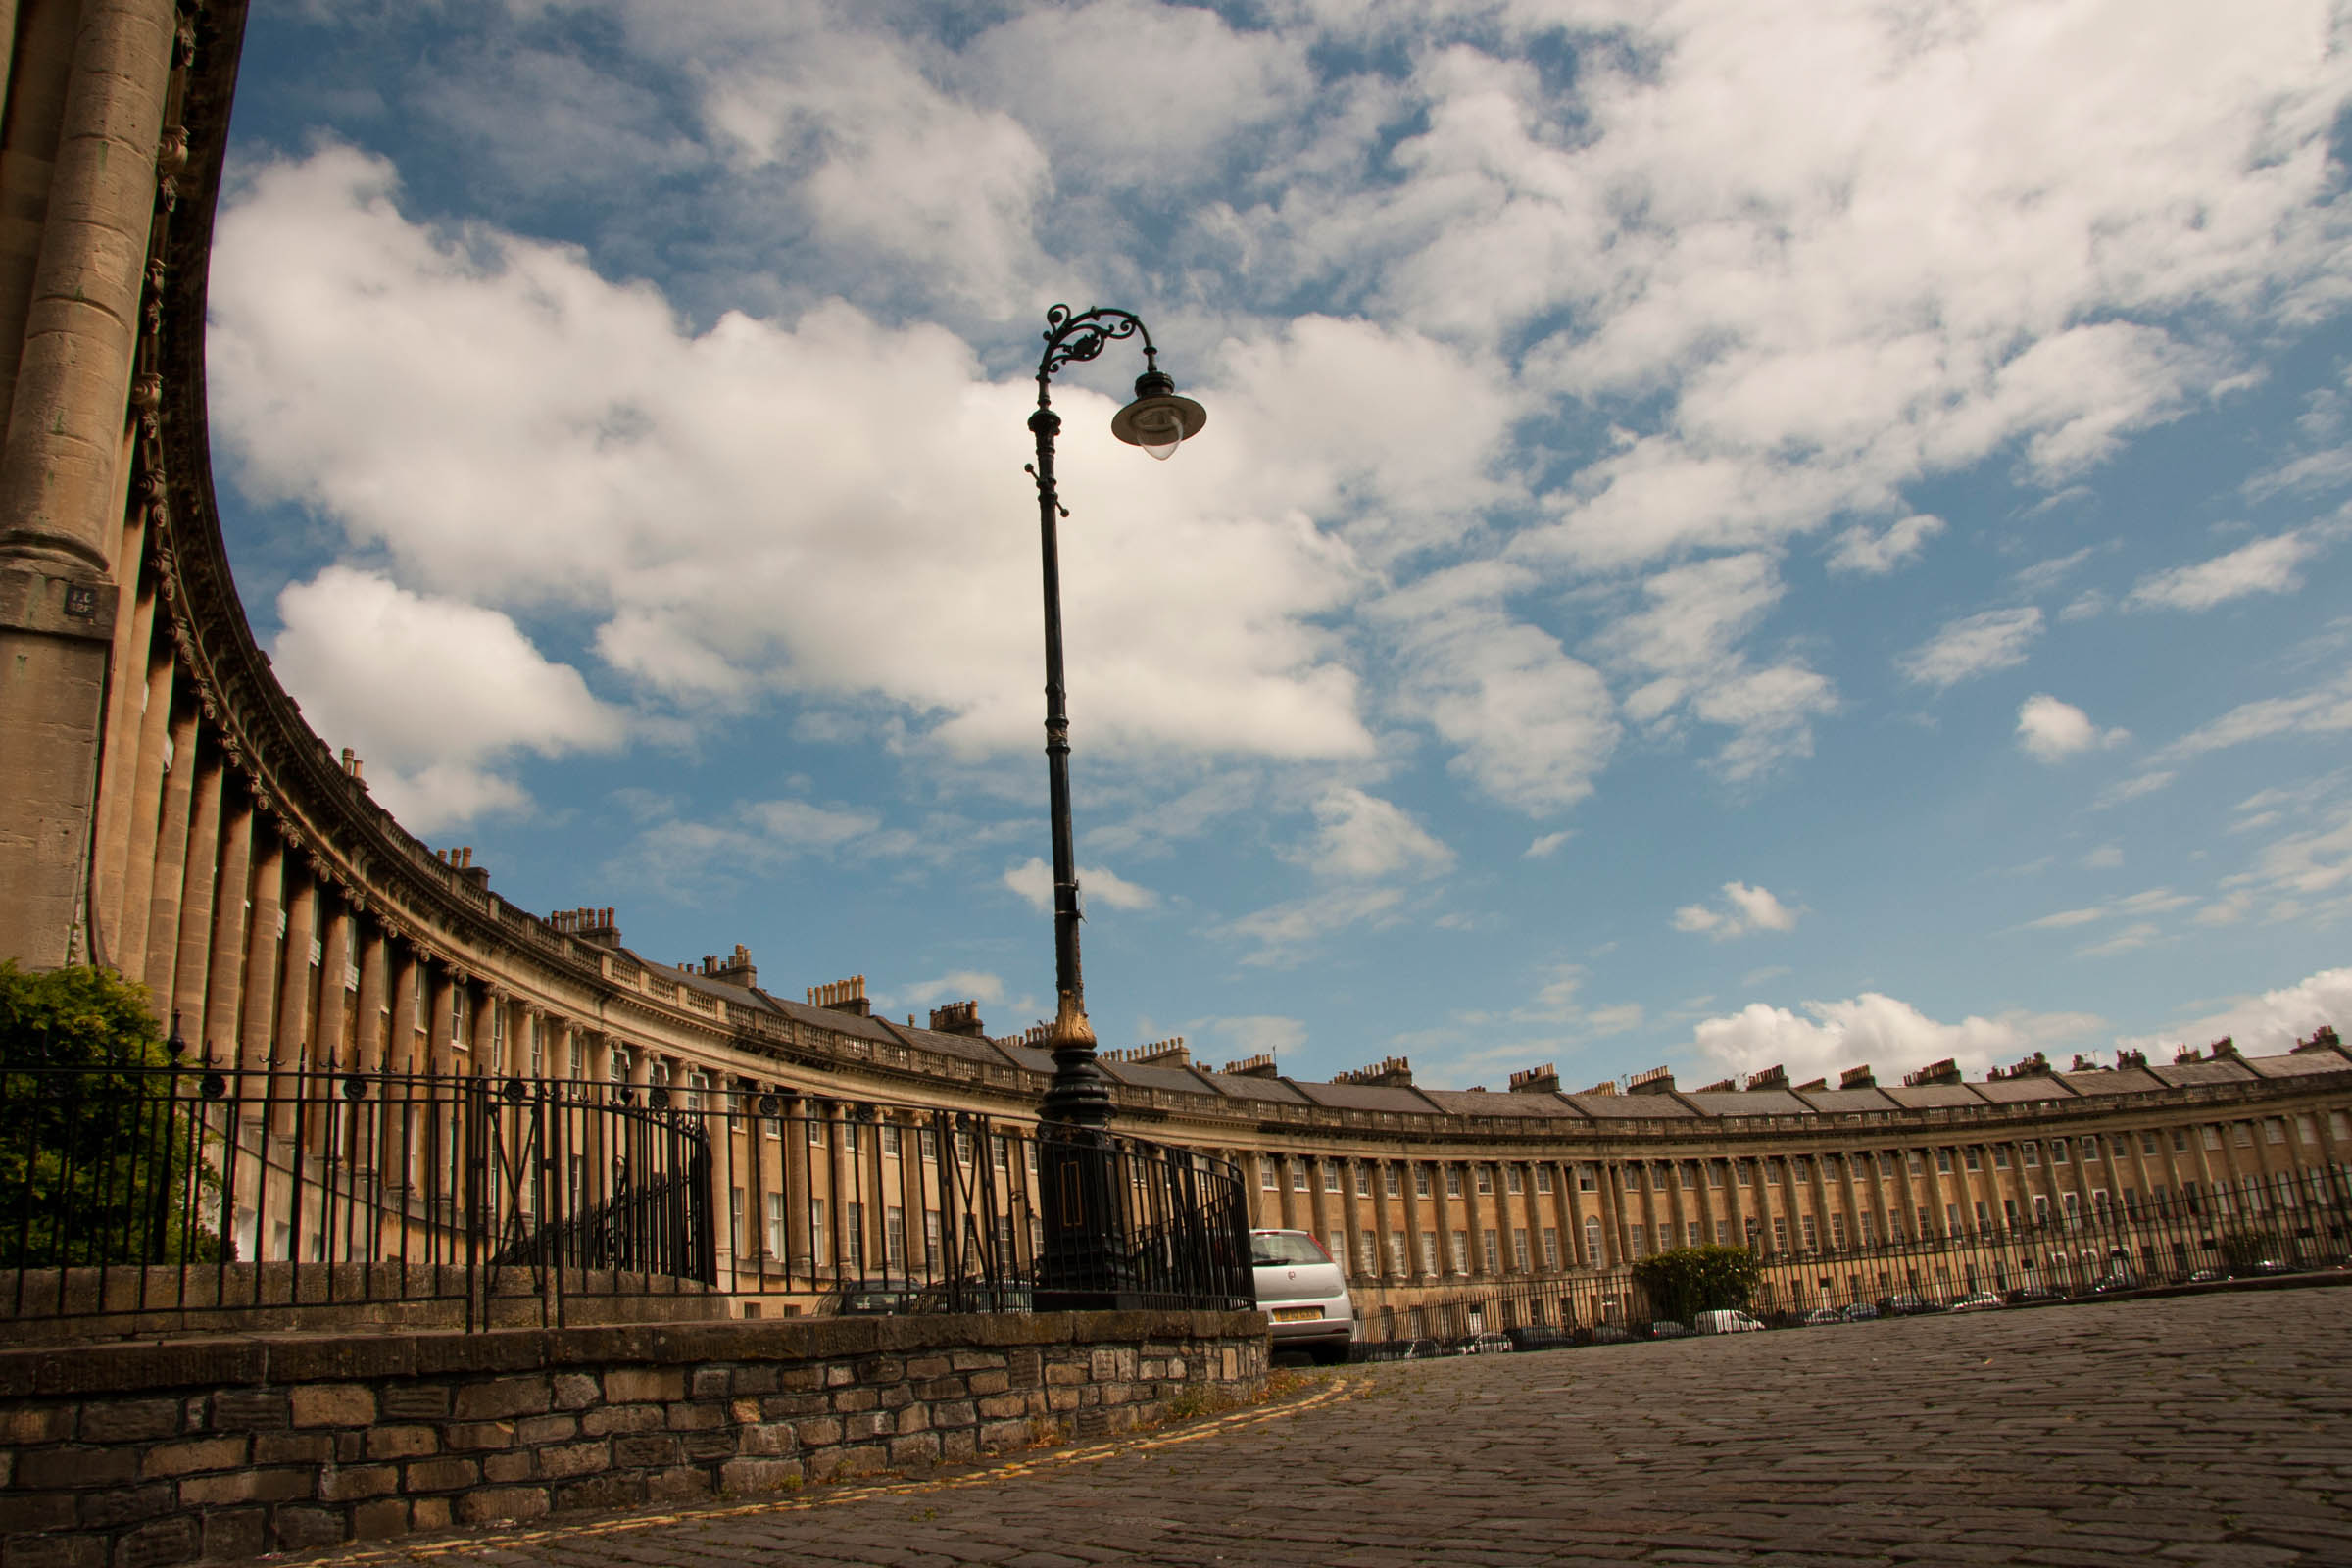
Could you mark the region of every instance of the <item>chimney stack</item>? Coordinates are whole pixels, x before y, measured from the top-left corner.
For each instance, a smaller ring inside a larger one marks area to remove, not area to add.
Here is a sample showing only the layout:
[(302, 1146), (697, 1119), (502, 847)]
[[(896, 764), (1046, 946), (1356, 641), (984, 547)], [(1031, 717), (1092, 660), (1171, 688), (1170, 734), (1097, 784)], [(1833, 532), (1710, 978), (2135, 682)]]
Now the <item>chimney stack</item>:
[(840, 1011), (860, 1017), (871, 1017), (871, 1006), (865, 993), (864, 977), (860, 974), (842, 981), (808, 988), (807, 994), (808, 1004), (830, 1010)]
[(1508, 1086), (1510, 1093), (1557, 1093), (1559, 1089), (1559, 1078), (1553, 1063), (1546, 1063), (1536, 1067), (1510, 1073)]
[(929, 1028), (934, 1032), (971, 1038), (986, 1038), (976, 999), (952, 1003), (930, 1009)]
[(1339, 1073), (1334, 1076), (1333, 1082), (1379, 1087), (1412, 1087), (1412, 1075), (1408, 1056), (1391, 1056), (1363, 1068)]

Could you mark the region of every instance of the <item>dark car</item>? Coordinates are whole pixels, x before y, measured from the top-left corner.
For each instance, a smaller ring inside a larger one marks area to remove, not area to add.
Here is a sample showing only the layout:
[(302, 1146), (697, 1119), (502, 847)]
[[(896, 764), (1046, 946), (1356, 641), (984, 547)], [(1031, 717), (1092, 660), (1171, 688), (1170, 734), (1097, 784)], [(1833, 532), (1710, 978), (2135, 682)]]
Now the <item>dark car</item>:
[(1618, 1325), (1604, 1323), (1577, 1331), (1578, 1343), (1588, 1345), (1611, 1345), (1633, 1343), (1637, 1335)]
[(1515, 1350), (1522, 1351), (1567, 1348), (1575, 1343), (1570, 1332), (1545, 1325), (1513, 1327), (1504, 1333)]
[(2056, 1304), (2068, 1299), (2064, 1293), (2047, 1286), (2034, 1285), (2016, 1288), (2008, 1292), (2006, 1298), (2007, 1304), (2012, 1307), (2026, 1307)]
[(1880, 1316), (1904, 1316), (1932, 1314), (1943, 1309), (1938, 1303), (1907, 1292), (1881, 1298), (1876, 1303)]

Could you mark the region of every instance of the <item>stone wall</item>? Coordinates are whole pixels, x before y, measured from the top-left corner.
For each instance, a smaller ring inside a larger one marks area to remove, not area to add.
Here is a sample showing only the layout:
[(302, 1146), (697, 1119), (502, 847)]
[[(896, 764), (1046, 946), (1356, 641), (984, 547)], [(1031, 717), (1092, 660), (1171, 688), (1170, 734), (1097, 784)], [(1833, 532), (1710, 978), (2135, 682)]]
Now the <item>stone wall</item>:
[(0, 1567), (133, 1568), (200, 1559), (220, 1560), (572, 1510), (607, 1510), (959, 1461), (1064, 1436), (1121, 1432), (1258, 1388), (1267, 1369), (1264, 1319), (1257, 1314), (1139, 1312), (845, 1319), (437, 1334), (269, 1337), (0, 1351)]

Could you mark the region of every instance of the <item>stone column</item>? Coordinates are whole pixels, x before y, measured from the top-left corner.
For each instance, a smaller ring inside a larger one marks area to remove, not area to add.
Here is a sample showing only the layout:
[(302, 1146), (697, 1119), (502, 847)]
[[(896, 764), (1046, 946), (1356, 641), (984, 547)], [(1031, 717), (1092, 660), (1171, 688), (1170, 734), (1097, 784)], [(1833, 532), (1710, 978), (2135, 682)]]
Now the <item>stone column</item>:
[(144, 982), (147, 977), (149, 923), (157, 850), (161, 833), (166, 756), (170, 753), (175, 667), (168, 636), (161, 649), (149, 652), (139, 720), (133, 735), (135, 765), (131, 772), (124, 836), (125, 849), (121, 891), (114, 898), (121, 919), (109, 948), (124, 977)]
[(238, 1057), (251, 873), (253, 807), (241, 798), (232, 807), (224, 800), (221, 807), (228, 815), (222, 832), (214, 890), (214, 905), (203, 1027), (206, 1043), (232, 1063)]
[(356, 1012), (355, 1063), (368, 1070), (401, 1071), (402, 1064), (390, 1058), (384, 1012), (393, 981), (389, 945), (380, 927), (370, 922), (361, 925), (359, 940), (359, 985), (353, 1003)]
[(278, 1041), (275, 1027), (280, 956), (284, 946), (279, 929), (284, 870), (282, 843), (265, 821), (257, 821), (250, 916), (248, 923), (243, 1007), (239, 1037), (241, 1057), (249, 1068), (282, 1058), (291, 1062), (297, 1041)]
[(48, 968), (74, 955), (76, 921), (90, 911), (88, 856), (106, 676), (120, 597), (115, 564), (123, 514), (120, 484), (133, 347), (143, 287), (166, 87), (177, 23), (173, 0), (84, 0), (71, 55), (56, 154), (0, 450), (0, 799), (9, 802), (0, 841), (0, 955)]
[(353, 1017), (350, 984), (357, 976), (348, 960), (353, 947), (353, 917), (348, 906), (314, 879), (310, 894), (320, 953), (314, 1036), (317, 1060), (331, 1060), (356, 1069), (361, 1064), (350, 1027)]
[(199, 713), (192, 704), (173, 720), (170, 736), (171, 763), (166, 772), (161, 800), (159, 832), (154, 855), (143, 976), (153, 992), (167, 1027), (177, 996), (176, 965), (179, 950), (183, 888), (189, 846), (193, 785), (198, 772)]

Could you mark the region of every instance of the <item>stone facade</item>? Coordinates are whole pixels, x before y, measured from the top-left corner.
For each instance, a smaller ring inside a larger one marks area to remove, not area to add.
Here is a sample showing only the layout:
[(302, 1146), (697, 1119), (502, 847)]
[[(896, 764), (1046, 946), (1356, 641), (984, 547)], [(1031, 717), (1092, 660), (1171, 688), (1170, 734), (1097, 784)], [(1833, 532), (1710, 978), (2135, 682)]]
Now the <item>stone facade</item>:
[(104, 1568), (241, 1557), (441, 1528), (780, 1489), (889, 1470), (920, 1470), (1075, 1435), (1118, 1434), (1252, 1395), (1266, 1374), (1266, 1341), (1256, 1314), (1100, 1313), (837, 1319), (825, 1322), (213, 1341), (197, 1345), (86, 1347), (63, 1353), (0, 1352), (0, 1562)]

